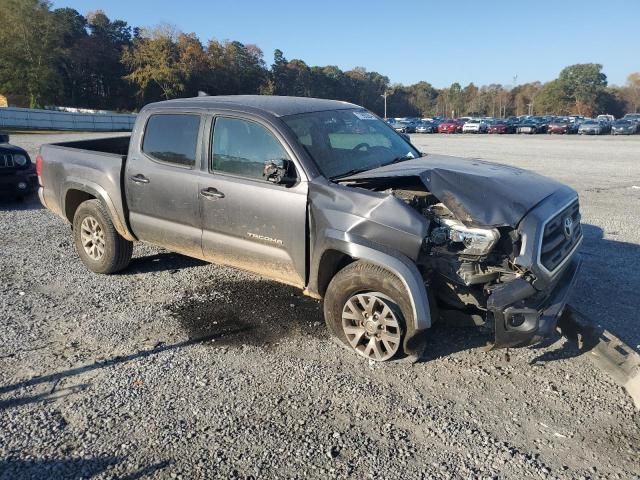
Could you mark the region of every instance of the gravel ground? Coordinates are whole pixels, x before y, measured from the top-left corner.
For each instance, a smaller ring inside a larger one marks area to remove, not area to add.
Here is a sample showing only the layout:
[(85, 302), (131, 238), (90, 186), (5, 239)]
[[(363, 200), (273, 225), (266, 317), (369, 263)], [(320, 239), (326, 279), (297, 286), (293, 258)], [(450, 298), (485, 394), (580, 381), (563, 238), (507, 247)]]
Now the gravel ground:
[[(99, 276), (86, 271), (74, 252), (68, 226), (33, 200), (24, 203), (0, 202), (0, 422), (0, 478), (332, 478), (640, 478), (640, 419), (625, 392), (561, 339), (546, 347), (512, 350), (509, 362), (503, 352), (482, 352), (487, 337), (473, 329), (435, 328), (429, 339), (427, 359), (372, 365), (330, 341), (322, 320), (321, 305), (292, 288), (139, 244), (129, 270), (117, 276)], [(640, 227), (640, 173), (640, 138), (595, 138), (447, 136), (424, 135), (415, 140), (425, 151), (488, 158), (529, 168), (569, 183), (581, 193), (586, 234), (584, 270), (572, 303), (587, 314), (598, 317), (629, 342), (640, 343), (634, 306), (638, 299)], [(12, 141), (34, 153), (39, 145), (75, 135), (14, 135)]]

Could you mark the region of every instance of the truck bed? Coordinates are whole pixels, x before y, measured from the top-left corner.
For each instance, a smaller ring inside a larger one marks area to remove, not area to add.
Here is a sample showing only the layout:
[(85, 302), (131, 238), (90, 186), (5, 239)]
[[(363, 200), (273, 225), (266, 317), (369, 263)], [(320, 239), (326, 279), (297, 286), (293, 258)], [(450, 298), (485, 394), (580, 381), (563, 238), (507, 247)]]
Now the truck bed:
[(72, 221), (71, 212), (75, 207), (77, 202), (86, 199), (86, 194), (102, 200), (110, 211), (114, 225), (120, 234), (127, 238), (131, 237), (127, 224), (127, 212), (123, 189), (123, 175), (131, 136), (119, 136), (87, 140), (64, 142), (41, 146), (42, 168), (40, 198), (45, 206), (68, 221)]
[(127, 156), (131, 136), (119, 136), (117, 137), (111, 137), (76, 141), (62, 142), (51, 144), (53, 146), (78, 150), (107, 154), (112, 154), (122, 156)]

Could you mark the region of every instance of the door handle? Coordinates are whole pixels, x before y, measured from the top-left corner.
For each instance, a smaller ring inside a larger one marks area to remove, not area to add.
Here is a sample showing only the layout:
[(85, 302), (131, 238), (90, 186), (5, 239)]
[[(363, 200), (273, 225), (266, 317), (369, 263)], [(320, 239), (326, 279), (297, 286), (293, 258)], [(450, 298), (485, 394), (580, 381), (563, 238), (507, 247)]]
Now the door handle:
[(151, 181), (148, 178), (141, 174), (138, 174), (129, 178), (136, 183), (143, 184), (147, 184)]
[(202, 189), (200, 192), (201, 195), (206, 198), (223, 198), (225, 197), (224, 193), (223, 193), (216, 189), (212, 187), (207, 187), (209, 188)]

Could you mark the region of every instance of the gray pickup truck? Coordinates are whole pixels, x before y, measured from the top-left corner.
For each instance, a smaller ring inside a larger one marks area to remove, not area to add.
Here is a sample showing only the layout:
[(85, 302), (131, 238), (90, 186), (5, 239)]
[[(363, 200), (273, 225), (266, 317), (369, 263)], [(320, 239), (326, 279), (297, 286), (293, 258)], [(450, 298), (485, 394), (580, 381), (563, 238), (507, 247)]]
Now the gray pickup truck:
[(135, 241), (147, 242), (186, 255), (242, 269), (301, 288), (309, 296), (323, 300), (326, 325), (337, 338), (363, 356), (378, 361), (422, 353), (424, 334), (437, 319), (463, 319), (495, 329), (493, 348), (527, 346), (553, 333), (579, 266), (578, 249), (582, 240), (578, 195), (571, 188), (528, 171), (484, 161), (424, 154), (371, 112), (351, 103), (307, 98), (259, 96), (221, 96), (167, 101), (148, 105), (139, 114), (131, 136), (44, 145), (37, 159), (41, 203), (72, 224), (77, 254), (90, 271), (107, 274), (127, 268)]

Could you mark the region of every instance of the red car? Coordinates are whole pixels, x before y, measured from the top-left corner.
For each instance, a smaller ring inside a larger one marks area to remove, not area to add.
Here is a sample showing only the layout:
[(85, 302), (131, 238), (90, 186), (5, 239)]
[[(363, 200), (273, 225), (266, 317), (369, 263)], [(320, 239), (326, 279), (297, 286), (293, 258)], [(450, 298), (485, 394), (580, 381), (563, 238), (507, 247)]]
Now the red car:
[(501, 121), (488, 126), (487, 132), (491, 134), (506, 134), (515, 133), (515, 126), (510, 123)]
[(438, 133), (457, 133), (461, 132), (462, 126), (465, 122), (457, 119), (448, 119), (441, 123), (438, 127)]
[(568, 134), (577, 133), (577, 123), (573, 123), (566, 119), (556, 119), (550, 123), (547, 130), (547, 133), (552, 134)]

